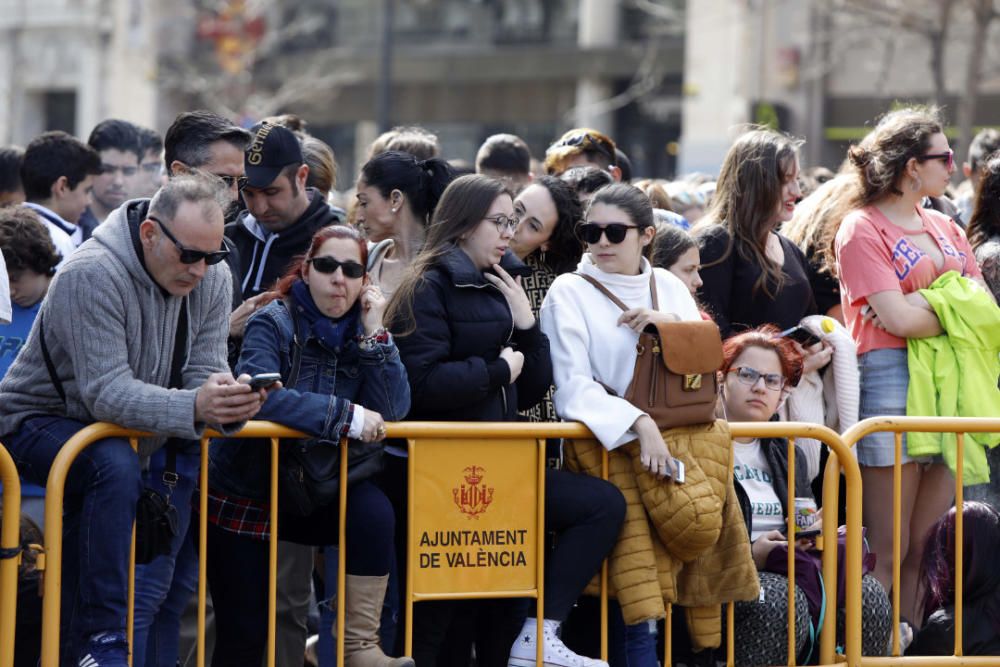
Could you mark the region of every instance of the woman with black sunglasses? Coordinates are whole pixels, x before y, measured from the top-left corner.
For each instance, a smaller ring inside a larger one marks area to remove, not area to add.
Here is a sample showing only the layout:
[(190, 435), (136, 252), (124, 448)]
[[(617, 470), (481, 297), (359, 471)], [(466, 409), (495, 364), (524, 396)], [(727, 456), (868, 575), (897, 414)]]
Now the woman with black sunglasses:
[[(699, 312), (691, 293), (681, 280), (665, 269), (653, 268), (644, 255), (656, 232), (650, 200), (642, 191), (628, 184), (613, 184), (596, 191), (577, 234), (588, 246), (575, 272), (561, 275), (553, 283), (540, 309), (541, 330), (549, 337), (556, 390), (554, 396), (556, 411), (562, 419), (583, 422), (609, 451), (638, 438), (643, 466), (653, 474), (663, 476), (672, 467), (672, 458), (657, 426), (649, 416), (622, 398), (633, 376), (638, 335), (646, 325), (663, 320), (700, 320)], [(655, 635), (650, 631), (649, 619), (639, 619), (626, 629), (629, 664), (644, 667), (656, 664)], [(623, 311), (586, 280), (583, 275), (597, 280), (630, 308)], [(653, 308), (651, 282), (655, 283), (658, 307)]]
[[(860, 377), (860, 419), (885, 415), (906, 415), (911, 374), (907, 340), (932, 337), (943, 333), (941, 322), (921, 292), (950, 270), (984, 285), (973, 250), (960, 227), (944, 214), (921, 207), (924, 197), (942, 197), (955, 166), (942, 121), (934, 110), (903, 108), (886, 114), (863, 140), (849, 149), (848, 156), (857, 184), (852, 207), (836, 234), (835, 249), (845, 322), (857, 346)], [(902, 513), (900, 519), (900, 603), (903, 616), (916, 620), (924, 535), (953, 502), (954, 490), (952, 475), (940, 456), (910, 456), (908, 435), (903, 434), (901, 466)], [(863, 482), (863, 517), (872, 549), (878, 556), (874, 573), (886, 588), (891, 588), (894, 519), (884, 508), (892, 506), (894, 479), (895, 441), (892, 433), (874, 433), (859, 440), (856, 449)]]
[[(409, 418), (436, 421), (518, 421), (518, 410), (527, 410), (539, 402), (551, 385), (552, 371), (548, 340), (541, 331), (519, 280), (526, 269), (509, 247), (518, 223), (512, 197), (499, 180), (470, 174), (454, 180), (444, 192), (428, 228), (425, 246), (389, 303), (387, 318), (407, 369), (414, 402)], [(421, 667), (443, 664), (445, 635), (469, 641), (476, 615), (485, 631), (476, 638), (477, 663), (485, 667), (535, 665), (536, 642), (542, 642), (545, 665), (607, 667), (606, 663), (570, 653), (555, 632), (613, 545), (624, 517), (624, 500), (616, 488), (605, 481), (551, 468), (545, 472), (545, 531), (557, 533), (554, 548), (546, 555), (544, 585), (544, 637), (536, 637), (536, 619), (508, 601), (426, 602), (416, 607), (414, 619), (414, 658)], [(471, 662), (468, 642), (462, 648), (457, 665)]]
[[(410, 393), (405, 371), (392, 338), (381, 323), (386, 299), (366, 278), (367, 245), (357, 230), (346, 226), (328, 226), (315, 233), (305, 256), (296, 260), (268, 297), (274, 300), (250, 317), (237, 369), (240, 374), (279, 373), (286, 387), (272, 392), (257, 416), (308, 434), (307, 448), (328, 448), (333, 454), (342, 437), (377, 444), (385, 437), (385, 421), (402, 420), (410, 406)], [(209, 479), (208, 581), (214, 597), (217, 633), (213, 665), (260, 665), (266, 640), (270, 448), (268, 440), (241, 439), (216, 442), (210, 452)], [(378, 626), (393, 553), (394, 513), (387, 497), (371, 479), (352, 479), (347, 504), (346, 589), (339, 599), (346, 605), (345, 664), (351, 666), (403, 667), (414, 664), (409, 658), (387, 658), (379, 647)], [(297, 511), (286, 496), (279, 504), (279, 532), (281, 539), (311, 545), (336, 544), (339, 519), (336, 501), (310, 511)]]

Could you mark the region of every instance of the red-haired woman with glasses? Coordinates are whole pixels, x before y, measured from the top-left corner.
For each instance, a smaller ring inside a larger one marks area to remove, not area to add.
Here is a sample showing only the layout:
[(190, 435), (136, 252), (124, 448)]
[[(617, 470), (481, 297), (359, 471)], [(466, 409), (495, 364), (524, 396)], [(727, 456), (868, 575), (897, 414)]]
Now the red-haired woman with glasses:
[[(905, 415), (909, 382), (907, 340), (939, 336), (943, 331), (936, 314), (919, 292), (950, 270), (982, 283), (982, 275), (964, 233), (954, 221), (921, 205), (924, 198), (942, 196), (954, 171), (954, 159), (940, 119), (934, 111), (904, 108), (885, 115), (859, 144), (851, 147), (848, 156), (858, 183), (855, 208), (844, 220), (834, 241), (845, 321), (858, 348), (860, 379), (860, 418), (888, 415)], [(939, 457), (910, 457), (904, 434), (902, 463), (901, 568), (901, 614), (915, 619), (923, 536), (952, 503), (955, 488), (950, 471)], [(874, 573), (888, 589), (892, 582), (893, 516), (885, 509), (892, 506), (893, 490), (894, 436), (890, 433), (877, 433), (864, 437), (856, 447), (864, 485), (863, 516), (873, 551), (879, 555)]]
[[(366, 276), (367, 245), (357, 230), (346, 226), (329, 226), (316, 231), (306, 255), (296, 260), (269, 296), (274, 300), (250, 318), (237, 368), (240, 374), (278, 373), (286, 387), (271, 392), (258, 417), (301, 431), (311, 438), (305, 445), (311, 448), (336, 448), (343, 437), (372, 444), (385, 438), (385, 421), (402, 420), (411, 405), (406, 373), (394, 342), (381, 323), (386, 300)], [(260, 665), (266, 640), (269, 518), (269, 449), (268, 440), (244, 439), (219, 442), (211, 448), (209, 474), (208, 579), (215, 607), (217, 635), (213, 666)], [(387, 658), (379, 648), (378, 625), (393, 554), (394, 514), (388, 499), (371, 478), (352, 482), (348, 490), (346, 562), (347, 580), (339, 601), (346, 606), (345, 661), (346, 666), (412, 667), (413, 660)], [(339, 518), (335, 501), (310, 511), (280, 502), (279, 538), (312, 546), (337, 543)]]
[[(761, 584), (761, 595), (756, 601), (736, 603), (736, 664), (745, 665), (783, 664), (787, 662), (787, 614), (788, 580), (786, 575), (768, 571), (774, 548), (789, 546), (785, 532), (789, 508), (787, 504), (788, 470), (787, 441), (780, 438), (734, 438), (734, 483), (750, 534), (752, 554)], [(728, 338), (723, 345), (722, 398), (727, 418), (734, 422), (767, 422), (774, 416), (789, 391), (797, 384), (803, 373), (803, 359), (794, 343), (786, 337), (779, 337), (777, 327), (766, 325)], [(886, 592), (872, 576), (863, 578), (863, 652), (867, 655), (881, 655), (885, 650), (889, 634), (889, 608)], [(801, 587), (803, 573), (797, 573), (796, 602), (796, 645), (801, 659), (810, 645), (810, 603)], [(813, 498), (802, 450), (796, 445), (794, 491), (796, 498)], [(799, 547), (806, 548), (812, 544), (802, 543)], [(821, 527), (818, 519), (813, 527)]]

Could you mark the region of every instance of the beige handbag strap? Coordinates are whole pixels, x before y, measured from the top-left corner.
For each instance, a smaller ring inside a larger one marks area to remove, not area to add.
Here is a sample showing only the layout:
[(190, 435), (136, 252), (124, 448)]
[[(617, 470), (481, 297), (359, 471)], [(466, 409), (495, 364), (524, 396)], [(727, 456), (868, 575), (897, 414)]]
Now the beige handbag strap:
[[(593, 277), (579, 272), (573, 272), (590, 283), (618, 306), (621, 310), (625, 311), (629, 310), (628, 306), (623, 302), (599, 281)], [(652, 300), (652, 306), (653, 310), (658, 310), (658, 301), (657, 292), (655, 284), (655, 277), (651, 271), (650, 282), (650, 288)]]

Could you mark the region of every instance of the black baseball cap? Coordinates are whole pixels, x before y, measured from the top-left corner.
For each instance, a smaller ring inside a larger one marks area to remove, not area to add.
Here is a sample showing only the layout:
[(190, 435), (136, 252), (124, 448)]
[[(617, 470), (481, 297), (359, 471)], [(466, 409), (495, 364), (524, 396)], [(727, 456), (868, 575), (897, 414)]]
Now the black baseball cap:
[(304, 160), (299, 142), (293, 132), (284, 127), (268, 123), (262, 123), (252, 128), (252, 140), (245, 154), (245, 170), (248, 187), (262, 188), (270, 186), (286, 166), (293, 164), (302, 164)]

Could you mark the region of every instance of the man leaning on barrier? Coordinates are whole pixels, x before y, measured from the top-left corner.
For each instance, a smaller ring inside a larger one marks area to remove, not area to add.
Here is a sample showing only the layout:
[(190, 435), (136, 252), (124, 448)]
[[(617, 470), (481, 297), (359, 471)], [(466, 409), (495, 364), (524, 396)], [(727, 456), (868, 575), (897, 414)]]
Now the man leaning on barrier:
[(0, 385), (0, 438), (25, 478), (44, 485), (50, 468), (63, 445), (79, 430), (95, 422), (109, 422), (158, 434), (156, 439), (141, 440), (138, 455), (123, 438), (106, 438), (82, 450), (66, 480), (62, 625), (63, 665), (126, 667), (128, 648), (125, 631), (131, 530), (141, 489), (139, 457), (156, 449), (166, 437), (197, 439), (208, 426), (230, 434), (257, 413), (266, 394), (234, 379), (227, 369), (227, 337), (232, 285), (222, 250), (223, 216), (214, 187), (201, 179), (179, 178), (165, 185), (152, 200), (135, 200), (120, 206), (64, 266), (53, 282), (25, 346)]

